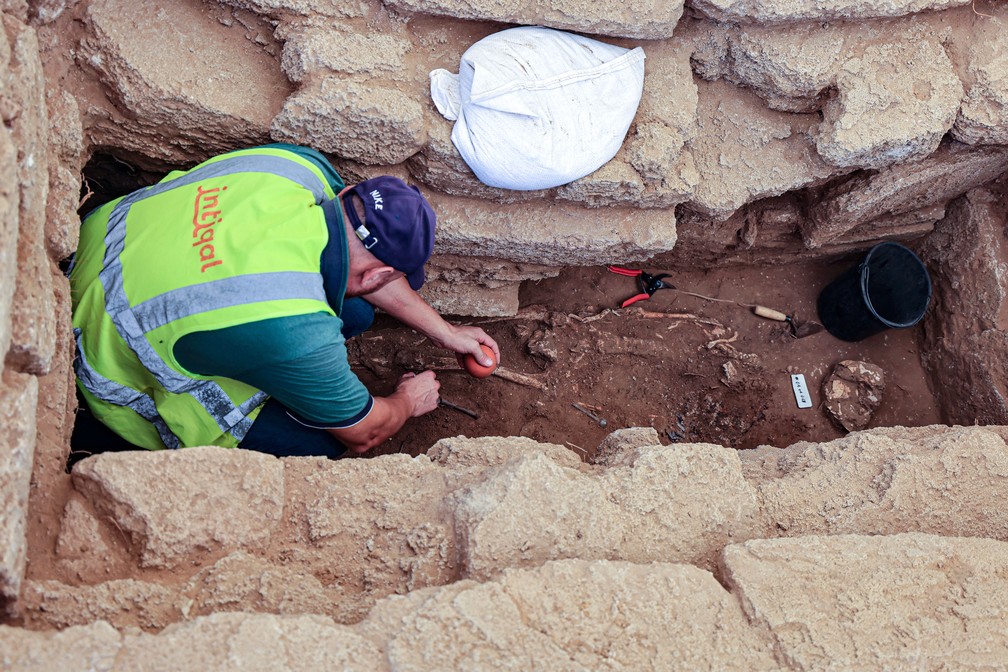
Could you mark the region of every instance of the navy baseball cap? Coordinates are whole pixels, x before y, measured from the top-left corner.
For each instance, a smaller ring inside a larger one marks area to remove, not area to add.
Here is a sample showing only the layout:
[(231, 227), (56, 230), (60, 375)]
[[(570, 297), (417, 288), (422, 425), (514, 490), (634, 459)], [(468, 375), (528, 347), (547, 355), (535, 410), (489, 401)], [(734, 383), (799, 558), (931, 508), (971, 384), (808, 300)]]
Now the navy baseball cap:
[[(382, 176), (366, 180), (344, 191), (342, 197), (345, 211), (352, 228), (365, 247), (379, 260), (405, 274), (410, 286), (415, 290), (420, 289), (425, 279), (424, 266), (433, 251), (436, 217), (433, 209), (417, 188), (391, 176)], [(361, 221), (352, 202), (354, 195), (364, 203), (365, 221)]]

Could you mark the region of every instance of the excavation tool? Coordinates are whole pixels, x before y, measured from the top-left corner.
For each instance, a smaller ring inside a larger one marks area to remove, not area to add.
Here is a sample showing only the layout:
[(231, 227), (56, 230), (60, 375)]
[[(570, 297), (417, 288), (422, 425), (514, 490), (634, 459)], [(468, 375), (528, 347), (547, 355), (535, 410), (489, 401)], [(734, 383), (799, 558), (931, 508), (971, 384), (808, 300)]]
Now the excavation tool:
[(768, 319), (787, 323), (794, 338), (803, 338), (823, 330), (824, 326), (818, 322), (797, 320), (797, 317), (762, 305), (745, 303), (731, 299), (722, 299), (680, 289), (663, 280), (670, 274), (651, 275), (641, 270), (631, 269), (615, 266), (609, 266), (609, 271), (622, 275), (638, 277), (642, 292), (624, 301), (620, 307), (626, 307), (638, 301), (649, 299), (658, 289), (669, 289), (680, 293), (710, 301), (730, 303), (750, 309), (758, 316)]
[(447, 401), (439, 397), (438, 401), (438, 405), (452, 409), (469, 416), (474, 419), (479, 419), (479, 415), (475, 412), (471, 410)]
[(596, 422), (601, 427), (606, 427), (608, 423), (605, 419), (597, 415), (581, 404), (575, 402), (571, 405), (577, 410), (584, 414)]

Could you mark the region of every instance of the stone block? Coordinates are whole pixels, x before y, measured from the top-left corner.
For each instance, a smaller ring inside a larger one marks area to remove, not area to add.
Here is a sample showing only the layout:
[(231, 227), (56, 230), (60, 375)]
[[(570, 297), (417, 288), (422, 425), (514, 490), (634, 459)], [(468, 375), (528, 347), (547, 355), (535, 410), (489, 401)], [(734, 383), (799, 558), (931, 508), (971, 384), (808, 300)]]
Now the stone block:
[(107, 623), (100, 622), (74, 627), (58, 632), (40, 632), (0, 625), (0, 663), (5, 669), (21, 672), (111, 672), (115, 667), (116, 658), (123, 639), (120, 633)]
[(401, 35), (386, 31), (370, 33), (355, 32), (333, 27), (308, 26), (300, 30), (293, 30), (285, 40), (282, 53), (282, 69), (291, 81), (300, 82), (309, 79), (317, 73), (321, 76), (334, 73), (357, 74), (372, 76), (387, 73), (395, 74), (404, 69), (404, 55), (411, 50), (411, 42)]
[(65, 12), (73, 8), (78, 4), (79, 0), (31, 0), (30, 17), (39, 24), (47, 24), (51, 23), (57, 19)]
[(821, 181), (837, 172), (818, 155), (810, 137), (818, 120), (818, 115), (795, 115), (769, 110), (757, 96), (726, 83), (718, 82), (699, 82), (699, 100), (697, 114), (699, 129), (697, 138), (690, 146), (700, 178), (689, 206), (700, 213), (719, 219), (725, 219), (742, 206), (752, 201), (782, 194)]
[(344, 586), (364, 586), (365, 597), (372, 600), (393, 592), (403, 592), (431, 585), (441, 585), (457, 578), (458, 571), (452, 521), (445, 501), (448, 491), (445, 473), (423, 456), (414, 459), (402, 454), (374, 460), (344, 460), (313, 470), (294, 481), (295, 465), (290, 465), (288, 477), (290, 515), (306, 527), (308, 544), (315, 549), (325, 549), (327, 571), (335, 583)]
[(817, 150), (826, 162), (839, 167), (878, 169), (923, 158), (931, 154), (955, 121), (963, 94), (962, 85), (942, 45), (924, 38), (922, 33), (911, 33), (903, 40), (868, 46), (858, 56), (845, 59), (836, 76), (837, 96), (825, 104), (823, 120), (816, 138)]
[[(17, 265), (20, 191), (18, 187), (16, 149), (13, 144), (10, 133), (5, 126), (0, 126), (0, 352), (5, 356), (11, 344), (12, 318), (12, 304), (15, 291)], [(4, 34), (0, 29), (0, 37)]]
[(107, 621), (119, 628), (161, 629), (182, 619), (185, 602), (177, 590), (161, 584), (133, 579), (119, 579), (91, 585), (72, 586), (55, 580), (37, 581), (26, 581), (23, 597), (26, 624), (36, 628), (65, 628), (85, 625), (96, 622)]
[(974, 148), (953, 141), (943, 144), (934, 154), (918, 162), (897, 165), (869, 175), (858, 175), (832, 186), (809, 211), (809, 216), (800, 222), (801, 234), (807, 247), (816, 248), (834, 240), (849, 231), (881, 217), (906, 213), (937, 204), (943, 204), (975, 187), (986, 184), (1008, 170), (1008, 148), (995, 146)]
[(381, 601), (360, 628), (373, 639), (386, 641), (386, 656), (392, 669), (413, 672), (435, 669), (474, 669), (513, 670), (531, 668), (549, 670), (671, 670), (675, 669), (778, 670), (767, 633), (748, 624), (735, 597), (724, 590), (710, 573), (690, 566), (655, 563), (636, 565), (624, 562), (564, 560), (526, 571), (508, 570), (500, 578), (481, 584), (467, 581)]
[(620, 466), (625, 455), (631, 461), (636, 458), (636, 449), (648, 446), (662, 446), (658, 432), (652, 427), (634, 427), (618, 429), (609, 434), (598, 447), (592, 463), (608, 467)]
[(566, 447), (555, 444), (543, 443), (524, 437), (488, 437), (468, 438), (463, 435), (439, 440), (426, 453), (432, 462), (452, 471), (468, 468), (486, 469), (504, 464), (523, 455), (543, 455), (562, 466), (576, 469), (581, 466), (581, 459)]
[(222, 4), (231, 6), (271, 17), (277, 19), (296, 17), (322, 17), (353, 18), (362, 17), (369, 4), (368, 0), (349, 3), (339, 0), (219, 0)]
[(81, 193), (81, 171), (83, 158), (83, 129), (77, 102), (68, 91), (51, 91), (46, 92), (50, 132), (48, 165), (49, 173), (49, 187), (45, 215), (45, 236), (48, 255), (57, 262), (68, 257), (76, 250), (79, 239), (80, 219), (77, 214)]
[(309, 83), (287, 99), (281, 111), (272, 122), (271, 133), (274, 140), (310, 145), (320, 150), (369, 165), (388, 165), (401, 163), (418, 151), (427, 141), (425, 107), (402, 89), (333, 76), (327, 76)]
[(554, 558), (615, 559), (633, 562), (689, 562), (710, 568), (728, 540), (756, 537), (763, 530), (754, 489), (744, 481), (735, 450), (704, 444), (686, 444), (673, 448), (641, 448), (634, 459), (595, 475), (565, 468), (543, 456), (525, 455), (488, 473), (485, 480), (459, 490), (455, 496), (455, 517), (465, 577), (486, 579), (509, 567), (534, 567)]
[(0, 437), (0, 607), (10, 613), (15, 611), (26, 564), (26, 536), (29, 489), (35, 446), (38, 381), (36, 377), (4, 369), (0, 383), (0, 427), (5, 428)]
[(348, 672), (375, 672), (389, 669), (376, 644), (322, 616), (283, 616), (235, 613), (214, 615), (174, 625), (157, 634), (134, 634), (125, 636), (115, 670), (149, 671), (160, 670), (238, 670), (260, 672), (313, 672), (319, 670), (344, 670)]
[(903, 16), (933, 10), (941, 10), (969, 4), (971, 0), (888, 0), (867, 2), (858, 0), (696, 0), (695, 7), (705, 14), (718, 20), (739, 23), (799, 23), (806, 22), (817, 23), (833, 20), (856, 20)]
[(45, 83), (35, 30), (6, 14), (2, 23), (10, 43), (10, 55), (5, 94), (12, 115), (5, 119), (16, 153), (16, 183), (19, 190), (17, 224), (17, 269), (10, 311), (10, 346), (5, 352), (7, 365), (20, 371), (40, 375), (47, 373), (53, 357), (55, 345), (54, 295), (48, 257), (45, 249), (44, 226), (48, 186), (48, 120), (44, 97)]
[[(165, 3), (154, 0), (139, 0), (131, 4), (129, 13), (116, 0), (89, 1), (85, 18), (86, 31), (77, 55), (79, 65), (96, 73), (112, 103), (90, 108), (88, 135), (92, 145), (129, 151), (139, 155), (174, 164), (188, 164), (224, 151), (268, 142), (270, 122), (281, 108), (291, 88), (272, 55), (261, 45), (248, 38), (245, 27), (238, 22), (226, 25), (208, 15), (205, 3), (195, 0)], [(166, 30), (164, 26), (185, 26), (185, 30)], [(148, 17), (140, 22), (136, 16)]]
[(1008, 658), (1008, 558), (1008, 544), (986, 539), (944, 538), (920, 534), (906, 534), (891, 536), (813, 536), (782, 540), (755, 540), (726, 548), (724, 555), (725, 576), (730, 590), (736, 595), (752, 624), (769, 628), (780, 656), (793, 669), (998, 669)]
[(335, 599), (316, 577), (282, 565), (274, 565), (267, 561), (238, 550), (196, 574), (184, 588), (187, 599), (185, 613), (187, 618), (219, 612), (263, 612), (279, 614), (329, 614)]
[(137, 451), (100, 454), (78, 463), (73, 470), (73, 486), (88, 499), (96, 511), (111, 518), (130, 539), (137, 553), (141, 567), (170, 567), (193, 560), (202, 553), (232, 548), (254, 548), (265, 543), (279, 523), (284, 504), (283, 465), (270, 455), (249, 451), (211, 447), (197, 447), (170, 451)]
[(460, 19), (528, 25), (540, 25), (557, 29), (601, 35), (659, 40), (670, 38), (683, 12), (683, 1), (663, 2), (652, 0), (628, 5), (611, 0), (585, 3), (579, 0), (555, 0), (547, 5), (541, 3), (512, 1), (504, 3), (493, 0), (475, 0), (462, 4), (448, 0), (385, 0), (386, 5), (402, 12), (444, 16)]
[(1008, 145), (1008, 45), (1003, 38), (1005, 23), (1008, 19), (1008, 7), (1003, 3), (991, 3), (983, 10), (990, 15), (984, 20), (974, 21), (970, 29), (970, 40), (964, 47), (968, 54), (963, 80), (966, 92), (952, 131), (953, 138), (973, 145), (994, 144)]
[(676, 240), (674, 210), (639, 210), (631, 208), (584, 208), (542, 200), (505, 205), (432, 193), (427, 196), (438, 216), (438, 237), (436, 245), (439, 253), (464, 256), (493, 257), (509, 261), (554, 266), (560, 258), (566, 266), (584, 266), (610, 263), (614, 259), (622, 259), (627, 263), (648, 258), (661, 251), (672, 250)]
[(1008, 512), (999, 504), (1008, 494), (1008, 446), (1000, 433), (979, 427), (947, 428), (935, 425), (928, 432), (906, 437), (897, 430), (881, 429), (853, 433), (844, 438), (821, 444), (798, 443), (788, 448), (750, 456), (743, 452), (742, 460), (770, 458), (772, 464), (761, 467), (773, 477), (754, 482), (766, 514), (783, 537), (807, 534), (891, 534), (914, 531), (949, 536), (972, 536), (1008, 540)]

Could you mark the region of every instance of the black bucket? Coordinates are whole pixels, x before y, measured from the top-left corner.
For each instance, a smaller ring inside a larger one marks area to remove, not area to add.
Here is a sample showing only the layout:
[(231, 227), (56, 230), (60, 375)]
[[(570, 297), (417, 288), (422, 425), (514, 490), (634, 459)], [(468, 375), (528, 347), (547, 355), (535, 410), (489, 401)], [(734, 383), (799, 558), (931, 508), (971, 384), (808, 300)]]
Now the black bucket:
[(871, 248), (860, 263), (850, 268), (835, 279), (818, 295), (817, 308), (820, 320), (832, 336), (847, 341), (859, 341), (886, 329), (911, 327), (920, 321), (928, 308), (932, 291), (931, 281), (925, 266), (915, 253), (899, 243), (885, 242)]

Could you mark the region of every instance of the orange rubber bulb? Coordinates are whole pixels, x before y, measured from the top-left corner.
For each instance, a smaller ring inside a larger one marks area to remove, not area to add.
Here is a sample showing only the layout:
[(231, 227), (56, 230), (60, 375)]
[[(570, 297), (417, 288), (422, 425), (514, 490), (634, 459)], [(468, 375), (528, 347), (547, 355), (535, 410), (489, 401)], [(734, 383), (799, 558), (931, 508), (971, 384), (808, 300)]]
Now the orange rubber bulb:
[(478, 362), (472, 354), (466, 353), (465, 355), (459, 354), (456, 355), (458, 362), (463, 369), (472, 376), (476, 378), (485, 378), (493, 374), (497, 367), (497, 360), (493, 351), (489, 346), (481, 343), (481, 349), (493, 362), (492, 366), (484, 366)]

